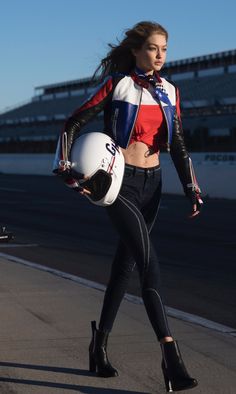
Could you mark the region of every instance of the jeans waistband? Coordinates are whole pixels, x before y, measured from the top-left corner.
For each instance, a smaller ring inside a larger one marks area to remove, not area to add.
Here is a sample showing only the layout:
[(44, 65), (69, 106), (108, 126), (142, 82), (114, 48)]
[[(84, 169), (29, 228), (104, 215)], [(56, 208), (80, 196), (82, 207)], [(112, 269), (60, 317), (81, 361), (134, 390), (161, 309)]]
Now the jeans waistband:
[(158, 165), (154, 167), (144, 168), (131, 165), (127, 164), (125, 164), (125, 174), (130, 174), (134, 176), (137, 175), (143, 175), (149, 177), (154, 176), (155, 173), (159, 171), (160, 171), (160, 165)]

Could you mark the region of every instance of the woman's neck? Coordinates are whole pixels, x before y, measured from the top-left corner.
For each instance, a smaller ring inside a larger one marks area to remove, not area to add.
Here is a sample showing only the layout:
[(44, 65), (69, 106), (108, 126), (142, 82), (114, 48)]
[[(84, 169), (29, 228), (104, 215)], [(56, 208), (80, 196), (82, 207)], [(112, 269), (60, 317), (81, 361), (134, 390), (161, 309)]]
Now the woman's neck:
[(149, 76), (147, 75), (152, 75), (154, 74), (154, 70), (153, 70), (146, 72), (139, 67), (137, 66), (136, 65), (135, 70), (136, 72), (141, 75), (145, 75)]

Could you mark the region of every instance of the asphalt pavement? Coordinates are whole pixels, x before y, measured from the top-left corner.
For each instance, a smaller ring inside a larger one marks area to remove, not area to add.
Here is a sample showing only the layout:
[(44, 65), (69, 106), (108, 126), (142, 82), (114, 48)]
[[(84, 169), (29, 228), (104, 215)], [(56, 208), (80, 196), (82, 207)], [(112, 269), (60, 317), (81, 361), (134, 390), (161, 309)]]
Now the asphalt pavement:
[[(110, 337), (108, 349), (111, 362), (119, 371), (119, 377), (106, 379), (98, 377), (88, 371), (88, 347), (91, 337), (90, 320), (98, 320), (104, 292), (96, 289), (87, 284), (81, 284), (71, 279), (65, 278), (58, 272), (45, 272), (42, 267), (30, 266), (1, 257), (0, 262), (0, 297), (1, 313), (0, 336), (0, 394), (67, 394), (75, 392), (90, 394), (132, 394), (165, 393), (165, 388), (160, 366), (161, 360), (160, 348), (149, 323), (143, 306), (124, 300), (121, 306), (114, 328)], [(191, 375), (198, 379), (199, 385), (194, 389), (185, 392), (208, 394), (235, 394), (236, 374), (236, 333), (225, 334), (177, 319), (168, 318), (174, 337), (178, 340), (184, 361)]]
[[(0, 175), (0, 223), (6, 224), (9, 229), (15, 233), (15, 242), (8, 245), (0, 245), (0, 251), (91, 280), (106, 285), (109, 275), (112, 260), (116, 247), (117, 237), (103, 208), (94, 206), (85, 198), (66, 188), (58, 178), (51, 176)], [(236, 288), (235, 284), (236, 268), (236, 239), (235, 224), (236, 206), (235, 201), (204, 198), (204, 208), (200, 216), (192, 220), (188, 220), (189, 204), (185, 196), (163, 195), (158, 217), (151, 236), (159, 258), (165, 305), (206, 318), (221, 324), (236, 328)], [(134, 271), (129, 284), (128, 292), (136, 296), (140, 296), (140, 286), (138, 276)]]
[[(0, 327), (0, 394), (30, 393), (44, 394), (80, 392), (92, 394), (165, 393), (164, 382), (160, 366), (161, 352), (145, 312), (144, 307), (139, 301), (139, 286), (138, 275), (134, 272), (128, 291), (133, 296), (127, 296), (121, 306), (109, 343), (109, 357), (119, 372), (119, 377), (112, 379), (100, 379), (88, 371), (88, 346), (91, 338), (90, 320), (98, 320), (111, 263), (117, 239), (103, 210), (93, 206), (67, 189), (55, 177), (15, 176), (0, 175), (0, 221), (15, 233), (15, 240), (7, 244), (0, 244), (0, 297), (2, 317)], [(165, 303), (168, 311), (171, 329), (180, 346), (186, 365), (192, 376), (198, 379), (199, 385), (192, 393), (236, 394), (236, 341), (235, 234), (235, 201), (211, 199), (205, 199), (205, 208), (199, 218), (191, 222), (187, 219), (188, 207), (184, 198), (180, 196), (164, 195), (158, 217), (152, 236), (158, 251), (160, 262)]]

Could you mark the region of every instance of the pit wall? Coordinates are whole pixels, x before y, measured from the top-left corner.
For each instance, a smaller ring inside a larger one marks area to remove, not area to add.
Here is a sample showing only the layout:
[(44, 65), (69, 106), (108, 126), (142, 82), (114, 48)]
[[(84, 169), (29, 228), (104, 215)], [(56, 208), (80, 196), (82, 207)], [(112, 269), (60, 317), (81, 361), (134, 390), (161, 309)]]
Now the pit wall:
[[(192, 153), (191, 155), (197, 179), (203, 194), (213, 198), (217, 198), (236, 199), (236, 152), (228, 153), (209, 153)], [(52, 167), (54, 156), (53, 154), (0, 154), (0, 173), (7, 174), (42, 175), (52, 175)], [(183, 194), (182, 188), (173, 164), (170, 158), (170, 155), (166, 153), (161, 153), (161, 164), (163, 176), (163, 192), (173, 194)]]

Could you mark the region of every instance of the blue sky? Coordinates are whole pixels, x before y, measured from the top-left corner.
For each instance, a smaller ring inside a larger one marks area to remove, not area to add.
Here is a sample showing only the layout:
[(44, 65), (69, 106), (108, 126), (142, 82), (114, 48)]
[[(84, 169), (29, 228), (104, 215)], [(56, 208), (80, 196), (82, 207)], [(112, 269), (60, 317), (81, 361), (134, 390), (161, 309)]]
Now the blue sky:
[(222, 51), (236, 48), (236, 4), (235, 0), (217, 0), (213, 1), (201, 0), (196, 1), (186, 0), (171, 0), (167, 1), (149, 0), (121, 0), (117, 1), (107, 0), (0, 0), (0, 30), (1, 64), (0, 87), (1, 85), (0, 111), (30, 99), (34, 94), (34, 88), (41, 85), (86, 77), (91, 75), (102, 57), (107, 53), (107, 43), (116, 43), (118, 39), (122, 39), (124, 31), (139, 21), (144, 20), (152, 20), (160, 23), (169, 31), (168, 61), (180, 59)]

